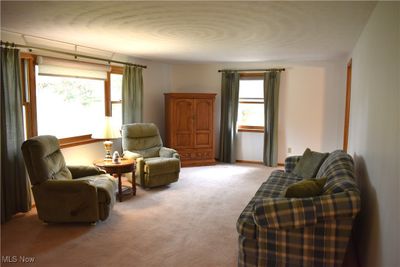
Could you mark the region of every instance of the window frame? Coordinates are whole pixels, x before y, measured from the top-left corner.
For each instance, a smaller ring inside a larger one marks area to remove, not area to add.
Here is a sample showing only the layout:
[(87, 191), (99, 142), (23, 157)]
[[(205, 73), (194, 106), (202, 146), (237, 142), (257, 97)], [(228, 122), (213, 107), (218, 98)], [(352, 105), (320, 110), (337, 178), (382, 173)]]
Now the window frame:
[(107, 73), (107, 79), (105, 82), (105, 115), (108, 116), (112, 116), (112, 104), (117, 103), (121, 103), (122, 105), (122, 100), (120, 101), (112, 101), (111, 98), (111, 74), (123, 74), (123, 67), (115, 66), (111, 66), (111, 68), (110, 72)]
[[(21, 52), (20, 54), (21, 68), (21, 72), (23, 105), (25, 109), (26, 122), (25, 126), (27, 135), (26, 138), (30, 138), (38, 135), (37, 126), (37, 115), (36, 92), (35, 66), (37, 65), (37, 56), (31, 53)], [(123, 74), (123, 67), (117, 66), (111, 66), (110, 70), (107, 74), (107, 78), (104, 82), (104, 94), (105, 116), (112, 116), (112, 111), (111, 107), (112, 103), (111, 98), (111, 73), (119, 74)], [(60, 147), (63, 148), (104, 141), (101, 139), (93, 139), (89, 133), (85, 135), (73, 136), (59, 139)], [(28, 76), (29, 74), (28, 84), (29, 88), (26, 91), (25, 84), (26, 79), (24, 69), (24, 60), (28, 60)], [(25, 92), (29, 93), (29, 101), (27, 101), (28, 97)]]
[[(244, 125), (239, 125), (238, 123), (238, 131), (241, 132), (254, 132), (263, 133), (265, 128), (264, 126)], [(260, 80), (263, 80), (264, 78), (264, 73), (240, 73), (240, 80), (245, 80), (251, 78), (260, 78)], [(240, 97), (239, 99), (239, 106), (242, 102), (242, 104), (265, 104), (265, 102), (264, 97), (262, 102), (260, 101), (256, 101), (258, 102), (252, 101), (240, 100)]]
[[(37, 135), (37, 124), (36, 101), (36, 85), (35, 72), (36, 56), (29, 53), (21, 52), (20, 55), (21, 80), (22, 98), (22, 103), (25, 110), (25, 120), (26, 138), (30, 138)], [(25, 59), (27, 63), (28, 72), (26, 74), (30, 77), (25, 77), (24, 64)], [(27, 81), (28, 88), (25, 87), (25, 81)]]

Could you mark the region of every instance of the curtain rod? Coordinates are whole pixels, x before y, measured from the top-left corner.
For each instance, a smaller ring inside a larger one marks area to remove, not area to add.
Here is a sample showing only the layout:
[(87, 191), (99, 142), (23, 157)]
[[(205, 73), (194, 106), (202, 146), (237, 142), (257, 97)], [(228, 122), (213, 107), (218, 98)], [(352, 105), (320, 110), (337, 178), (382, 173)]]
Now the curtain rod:
[(104, 61), (111, 63), (111, 62), (126, 65), (134, 66), (142, 68), (147, 68), (147, 66), (126, 62), (108, 59), (98, 57), (90, 56), (79, 54), (52, 49), (38, 47), (34, 46), (30, 46), (13, 43), (6, 42), (0, 41), (0, 45), (15, 47), (26, 48), (30, 51), (33, 49), (41, 50), (56, 53), (72, 56), (76, 59), (79, 57), (84, 58), (95, 60)]
[(285, 68), (271, 68), (269, 69), (234, 69), (236, 70), (230, 69), (226, 69), (218, 70), (218, 72), (227, 72), (231, 71), (246, 72), (251, 72), (255, 71), (258, 72), (265, 71), (263, 72), (273, 71), (277, 71), (282, 72), (280, 71), (285, 71)]

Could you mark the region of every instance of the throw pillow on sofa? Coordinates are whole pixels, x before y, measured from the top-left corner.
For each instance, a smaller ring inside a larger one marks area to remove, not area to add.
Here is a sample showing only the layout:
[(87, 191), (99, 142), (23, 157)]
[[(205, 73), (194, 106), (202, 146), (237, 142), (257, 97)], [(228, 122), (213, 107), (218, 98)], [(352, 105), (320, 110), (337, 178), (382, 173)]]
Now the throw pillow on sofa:
[(300, 177), (315, 177), (320, 167), (326, 158), (328, 157), (329, 153), (322, 153), (311, 151), (308, 147), (303, 154), (301, 158), (297, 163), (293, 171), (293, 173)]
[(323, 178), (315, 179), (316, 178), (305, 179), (301, 181), (295, 183), (287, 187), (285, 191), (283, 192), (283, 196), (287, 198), (299, 198), (312, 197), (320, 195), (323, 193), (323, 188), (328, 178), (324, 177)]

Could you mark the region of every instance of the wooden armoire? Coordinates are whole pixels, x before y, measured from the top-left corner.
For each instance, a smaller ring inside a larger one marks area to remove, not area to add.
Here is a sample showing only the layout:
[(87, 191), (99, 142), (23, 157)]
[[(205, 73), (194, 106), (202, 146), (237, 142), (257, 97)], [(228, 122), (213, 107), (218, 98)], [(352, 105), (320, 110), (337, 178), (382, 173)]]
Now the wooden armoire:
[(165, 106), (166, 142), (166, 146), (177, 150), (181, 157), (181, 162), (182, 166), (194, 166), (215, 164), (214, 141), (214, 104), (216, 94), (208, 93), (165, 93)]

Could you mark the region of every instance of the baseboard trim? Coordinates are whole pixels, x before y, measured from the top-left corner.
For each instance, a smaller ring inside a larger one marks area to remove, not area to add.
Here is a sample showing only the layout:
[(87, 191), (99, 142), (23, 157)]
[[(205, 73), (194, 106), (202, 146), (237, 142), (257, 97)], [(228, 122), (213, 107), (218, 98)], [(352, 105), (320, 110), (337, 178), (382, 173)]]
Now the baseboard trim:
[[(261, 161), (257, 161), (241, 160), (236, 160), (237, 163), (242, 163), (257, 164), (265, 164)], [(279, 163), (276, 165), (280, 166), (284, 166), (284, 163)]]
[(258, 164), (263, 164), (263, 162), (261, 161), (256, 161), (242, 160), (236, 160), (237, 163), (243, 163)]

